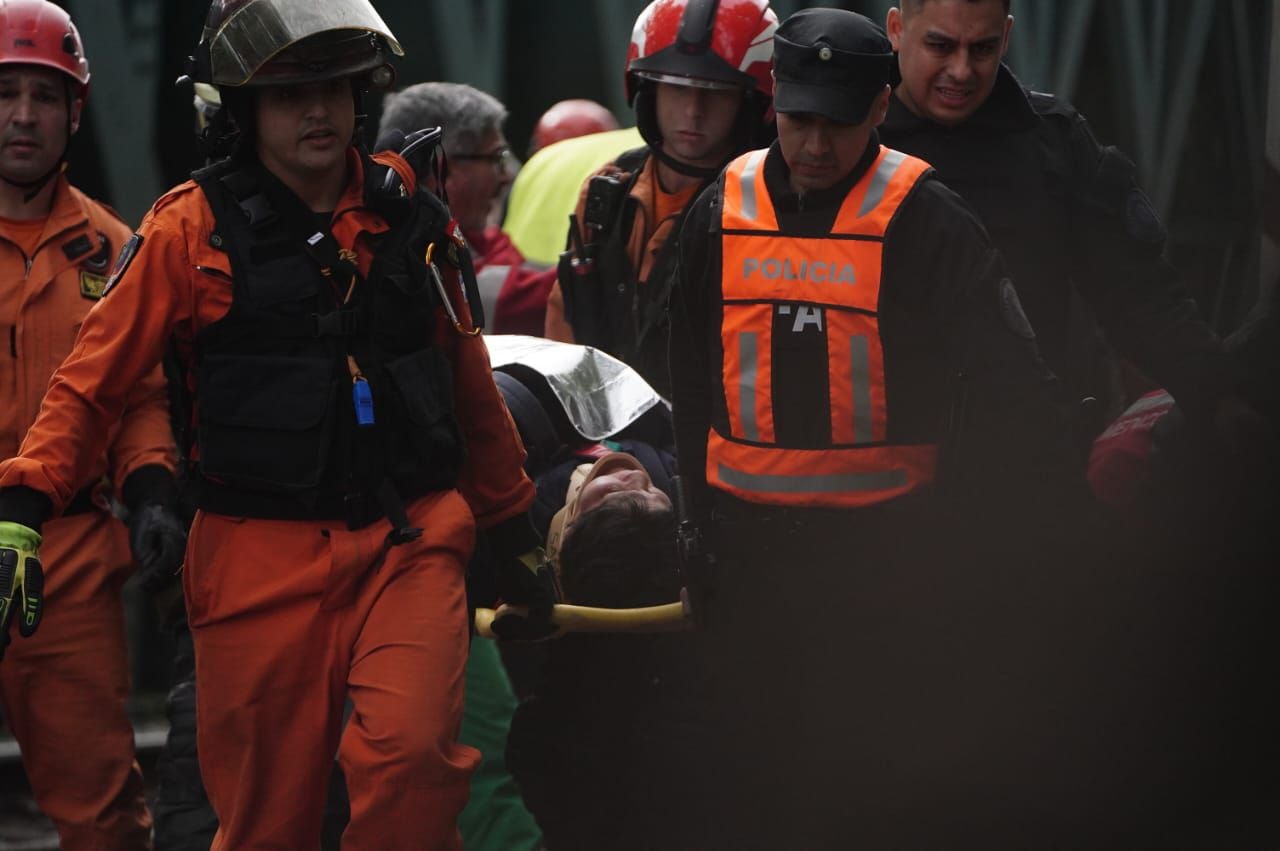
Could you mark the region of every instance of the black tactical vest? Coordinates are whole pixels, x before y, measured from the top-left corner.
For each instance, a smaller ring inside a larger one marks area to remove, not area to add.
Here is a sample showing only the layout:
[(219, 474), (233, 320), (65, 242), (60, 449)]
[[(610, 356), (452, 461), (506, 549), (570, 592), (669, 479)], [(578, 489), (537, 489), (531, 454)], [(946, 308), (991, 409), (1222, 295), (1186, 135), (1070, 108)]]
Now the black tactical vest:
[[(667, 343), (669, 330), (668, 303), (676, 271), (678, 239), (686, 208), (653, 262), (647, 282), (639, 281), (637, 265), (628, 253), (635, 217), (641, 214), (639, 203), (629, 193), (650, 155), (647, 147), (624, 152), (614, 163), (629, 175), (609, 193), (609, 183), (592, 183), (587, 191), (586, 216), (590, 221), (598, 208), (606, 211), (592, 241), (583, 246), (587, 257), (581, 258), (573, 248), (562, 256), (558, 274), (566, 309), (566, 316), (574, 332), (575, 342), (600, 349), (633, 367), (665, 398), (670, 395)], [(606, 199), (607, 194), (617, 194), (617, 199)]]
[[(431, 340), (439, 298), (427, 275), (388, 274), (385, 253), (401, 235), (394, 229), (378, 238), (378, 255), (365, 281), (301, 201), (258, 165), (221, 163), (194, 175), (215, 213), (214, 245), (228, 252), (233, 276), (233, 301), (225, 317), (202, 330), (196, 340), (194, 369), (198, 396), (196, 438), (201, 507), (217, 513), (270, 518), (344, 519), (354, 529), (388, 514), (387, 499), (404, 501), (454, 485), (464, 450), (453, 411), (451, 364)], [(354, 359), (373, 399), (373, 425), (357, 425), (350, 357)]]

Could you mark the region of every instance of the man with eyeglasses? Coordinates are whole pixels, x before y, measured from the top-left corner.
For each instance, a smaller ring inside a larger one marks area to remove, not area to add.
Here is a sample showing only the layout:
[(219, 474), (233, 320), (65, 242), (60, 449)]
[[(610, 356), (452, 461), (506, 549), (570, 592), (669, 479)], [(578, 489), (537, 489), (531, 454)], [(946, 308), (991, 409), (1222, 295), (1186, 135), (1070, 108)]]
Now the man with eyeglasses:
[(486, 321), (487, 332), (542, 335), (547, 298), (555, 273), (528, 263), (495, 221), (520, 165), (502, 132), (508, 110), (494, 97), (469, 85), (444, 82), (428, 82), (414, 85), (386, 97), (380, 125), (380, 137), (396, 130), (407, 132), (436, 125), (444, 128), (443, 146), (449, 163), (443, 195), (472, 250)]

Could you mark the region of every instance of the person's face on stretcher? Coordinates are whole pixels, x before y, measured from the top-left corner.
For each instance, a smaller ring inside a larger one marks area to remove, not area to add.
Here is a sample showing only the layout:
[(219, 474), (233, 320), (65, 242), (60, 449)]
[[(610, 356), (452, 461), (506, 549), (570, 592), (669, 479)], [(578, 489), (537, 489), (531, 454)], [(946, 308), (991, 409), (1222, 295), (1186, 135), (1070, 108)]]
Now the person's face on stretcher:
[(596, 477), (587, 483), (579, 496), (578, 517), (607, 501), (628, 500), (643, 506), (650, 511), (672, 510), (671, 499), (655, 485), (645, 470), (624, 468)]

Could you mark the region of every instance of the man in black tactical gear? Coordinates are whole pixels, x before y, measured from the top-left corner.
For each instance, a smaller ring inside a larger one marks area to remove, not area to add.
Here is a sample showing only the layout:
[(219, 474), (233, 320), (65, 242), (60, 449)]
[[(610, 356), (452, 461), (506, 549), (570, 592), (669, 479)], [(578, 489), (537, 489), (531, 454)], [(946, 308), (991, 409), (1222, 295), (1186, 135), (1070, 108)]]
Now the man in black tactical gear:
[(1124, 406), (1113, 359), (1097, 333), (1100, 325), (1108, 344), (1174, 395), (1187, 411), (1211, 418), (1234, 409), (1221, 344), (1181, 285), (1164, 254), (1167, 233), (1135, 178), (1135, 167), (1118, 149), (1098, 143), (1083, 116), (1058, 96), (1027, 91), (1003, 63), (1011, 32), (1010, 0), (905, 0), (887, 15), (887, 33), (898, 55), (902, 81), (897, 87), (880, 134), (887, 145), (929, 161), (944, 181), (974, 207), (1006, 261), (1046, 361), (1082, 405), (1077, 426), (1080, 439), (1091, 440)]

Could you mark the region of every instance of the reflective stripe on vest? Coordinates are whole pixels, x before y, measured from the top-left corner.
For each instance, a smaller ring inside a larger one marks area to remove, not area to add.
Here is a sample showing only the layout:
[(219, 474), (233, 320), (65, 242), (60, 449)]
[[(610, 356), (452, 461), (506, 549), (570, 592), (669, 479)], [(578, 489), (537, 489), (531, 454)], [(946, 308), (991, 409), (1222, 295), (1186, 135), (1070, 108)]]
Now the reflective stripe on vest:
[[(710, 484), (747, 501), (800, 506), (863, 507), (898, 497), (931, 482), (936, 466), (937, 446), (889, 444), (884, 359), (878, 320), (883, 242), (887, 228), (904, 200), (929, 168), (926, 162), (883, 147), (872, 166), (844, 200), (828, 239), (782, 235), (763, 174), (766, 151), (753, 151), (732, 162), (724, 174), (722, 208), (723, 380), (728, 412), (729, 434), (710, 429), (706, 474)], [(827, 382), (829, 412), (813, 412), (830, 418), (830, 445), (818, 448), (783, 445), (776, 431), (774, 380)], [(805, 333), (822, 334), (827, 349), (827, 376), (775, 375), (775, 337)]]

